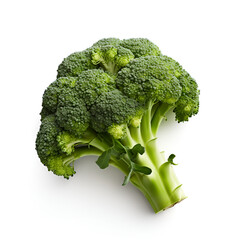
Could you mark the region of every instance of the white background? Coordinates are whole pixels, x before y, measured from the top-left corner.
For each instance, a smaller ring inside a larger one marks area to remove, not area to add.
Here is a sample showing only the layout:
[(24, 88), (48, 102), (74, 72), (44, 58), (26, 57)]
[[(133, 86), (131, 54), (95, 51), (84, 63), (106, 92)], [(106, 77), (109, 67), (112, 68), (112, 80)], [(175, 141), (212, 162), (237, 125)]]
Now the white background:
[[(105, 0), (97, 1), (43, 1), (9, 1), (0, 2), (0, 82), (0, 129), (1, 162), (0, 179), (0, 238), (6, 240), (11, 239), (105, 239), (192, 239), (240, 239), (239, 227), (240, 223), (240, 159), (239, 155), (240, 133), (239, 115), (240, 61), (239, 1), (210, 1), (155, 1), (151, 0), (143, 1), (109, 1)], [(199, 114), (186, 123), (177, 125), (172, 114), (159, 130), (159, 145), (167, 154), (175, 153), (178, 164), (175, 169), (182, 183), (188, 198), (173, 208), (155, 215), (150, 206), (141, 193), (131, 185), (122, 188), (123, 174), (112, 167), (101, 171), (90, 156), (82, 159), (76, 165), (77, 174), (68, 181), (52, 174), (41, 164), (35, 151), (35, 139), (40, 123), (41, 98), (44, 90), (56, 77), (56, 70), (62, 59), (73, 52), (82, 50), (90, 46), (96, 41), (106, 37), (116, 37), (120, 38), (143, 37), (148, 38), (160, 47), (163, 53), (176, 59), (185, 67), (198, 82), (201, 90), (201, 102)]]

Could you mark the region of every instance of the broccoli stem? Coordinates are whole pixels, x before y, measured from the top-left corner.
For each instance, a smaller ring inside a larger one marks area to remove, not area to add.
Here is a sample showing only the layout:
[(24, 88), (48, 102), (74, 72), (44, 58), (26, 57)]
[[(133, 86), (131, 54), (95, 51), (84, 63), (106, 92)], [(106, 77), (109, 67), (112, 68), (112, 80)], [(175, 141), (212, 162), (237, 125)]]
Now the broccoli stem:
[(120, 159), (120, 160), (113, 157), (112, 157), (109, 163), (111, 165), (118, 168), (120, 170), (126, 175), (128, 174), (129, 170), (129, 166), (125, 160), (123, 159), (125, 158)]
[[(166, 209), (181, 201), (186, 198), (183, 191), (181, 187), (182, 186), (177, 179), (172, 167), (171, 163), (166, 160), (163, 152), (158, 151), (155, 138), (145, 145), (146, 151), (143, 155), (139, 155), (135, 162), (143, 166), (147, 166), (151, 168), (152, 172), (150, 175), (145, 175), (140, 173), (134, 172), (129, 180), (145, 195), (152, 207), (156, 213)], [(124, 172), (126, 176), (130, 170), (127, 164), (124, 165), (124, 170), (122, 167), (124, 163), (121, 159), (114, 162), (119, 164), (117, 167)], [(116, 166), (115, 164), (112, 165)], [(124, 157), (127, 158), (127, 156)]]
[(105, 58), (101, 58), (99, 61), (102, 66), (106, 71), (115, 75), (117, 74), (119, 69), (118, 68), (114, 62), (110, 61), (107, 62), (103, 59)]
[(166, 103), (160, 103), (156, 110), (155, 111), (152, 117), (151, 123), (151, 127), (153, 136), (156, 136), (157, 134), (157, 132), (162, 121), (165, 117), (165, 115), (169, 110), (173, 108), (172, 105), (170, 105)]
[(148, 108), (146, 110), (142, 117), (140, 128), (141, 128), (141, 132), (142, 138), (145, 143), (152, 139), (153, 138), (151, 122), (152, 114), (152, 108), (154, 104), (152, 101), (149, 101), (146, 107)]
[(132, 138), (136, 143), (140, 143), (141, 145), (145, 145), (144, 144), (141, 133), (141, 127), (139, 126), (137, 127), (129, 126), (129, 132)]
[[(149, 108), (143, 115), (141, 124), (139, 128), (135, 128), (131, 126), (126, 130), (127, 133), (125, 138), (121, 140), (122, 144), (130, 148), (131, 148), (137, 143), (141, 143), (145, 148), (145, 153), (142, 155), (138, 155), (137, 159), (135, 160), (137, 164), (144, 166), (150, 167), (152, 171), (151, 175), (147, 175), (133, 171), (130, 181), (143, 193), (150, 203), (156, 213), (166, 209), (186, 198), (181, 186), (173, 170), (172, 164), (166, 160), (163, 152), (158, 149), (156, 136), (159, 126), (167, 111), (171, 109), (170, 105), (162, 103), (157, 106), (150, 102), (149, 103)], [(126, 163), (124, 169), (121, 169), (121, 163), (119, 168), (126, 174), (130, 171), (129, 167), (126, 171)], [(155, 108), (153, 114), (151, 107)], [(117, 161), (121, 162), (121, 160)]]
[(94, 147), (102, 152), (107, 150), (111, 145), (111, 139), (108, 140), (106, 135), (104, 139), (104, 140), (94, 131), (92, 129), (88, 129), (84, 134), (84, 135), (78, 138), (74, 139), (74, 141), (70, 143), (70, 144), (74, 145), (78, 147), (79, 146), (81, 147), (83, 144), (88, 145)]
[(126, 146), (130, 147), (130, 148), (134, 146), (137, 142), (134, 138), (134, 136), (132, 134), (130, 129), (128, 128), (130, 127), (126, 127), (126, 135), (121, 141), (124, 146)]
[[(142, 175), (140, 179), (140, 183), (138, 188), (140, 189), (149, 201), (153, 208), (156, 213), (172, 206), (176, 203), (186, 198), (182, 190), (181, 185), (177, 179), (172, 167), (171, 163), (167, 162), (165, 158), (164, 153), (159, 151), (156, 144), (156, 138), (146, 144), (146, 155), (144, 159), (140, 159), (143, 157), (139, 155), (139, 162), (142, 162), (142, 164), (147, 166), (151, 166), (152, 171), (152, 175)], [(151, 162), (151, 165), (148, 163)]]
[(148, 166), (152, 169), (152, 173), (150, 175), (146, 175), (139, 173), (135, 173), (135, 178), (131, 178), (131, 182), (141, 191), (142, 191), (156, 213), (166, 209), (181, 201), (186, 198), (186, 197), (177, 178), (175, 174), (172, 166), (165, 158), (164, 153), (159, 151), (156, 144), (156, 139), (154, 139), (145, 144), (146, 153), (141, 156), (138, 156), (138, 163), (144, 166)]
[(174, 180), (173, 182), (170, 176), (172, 175), (170, 174), (174, 174), (172, 170), (166, 171), (168, 173), (167, 174), (159, 175), (159, 173), (155, 171), (153, 171), (151, 175), (147, 176), (148, 175), (141, 175), (137, 173), (138, 177), (139, 178), (133, 180), (131, 179), (132, 184), (136, 186), (144, 195), (148, 200), (155, 212), (156, 213), (164, 210), (171, 207), (177, 203), (185, 199), (186, 197), (183, 192), (181, 186), (181, 185), (176, 186)]
[(106, 151), (110, 146), (107, 142), (103, 141), (98, 137), (95, 137), (90, 143), (89, 141), (89, 145), (94, 147), (100, 150), (101, 151)]
[(84, 147), (80, 147), (74, 151), (71, 155), (66, 156), (63, 162), (64, 165), (68, 165), (81, 157), (91, 155), (99, 156), (99, 155), (103, 152), (98, 149), (94, 147), (82, 146)]

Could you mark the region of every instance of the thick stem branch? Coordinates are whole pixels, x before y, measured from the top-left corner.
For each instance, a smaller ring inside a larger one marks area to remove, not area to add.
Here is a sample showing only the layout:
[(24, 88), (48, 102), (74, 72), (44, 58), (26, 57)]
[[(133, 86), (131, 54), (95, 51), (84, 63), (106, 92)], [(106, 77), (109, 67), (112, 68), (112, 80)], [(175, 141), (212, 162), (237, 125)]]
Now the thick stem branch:
[(152, 117), (151, 124), (151, 128), (153, 136), (156, 137), (159, 127), (162, 121), (165, 117), (166, 113), (171, 109), (172, 109), (172, 106), (166, 103), (160, 103), (156, 110), (155, 111), (154, 115)]
[(66, 165), (68, 165), (81, 157), (90, 155), (97, 156), (101, 155), (102, 151), (101, 151), (98, 149), (94, 147), (91, 147), (85, 146), (83, 147), (78, 148), (70, 155), (66, 156), (65, 160), (62, 162)]
[(121, 138), (121, 143), (125, 146), (132, 148), (137, 142), (135, 140), (132, 135), (132, 133), (128, 127), (126, 127), (126, 134), (124, 138), (122, 140)]
[(138, 127), (129, 126), (129, 130), (131, 135), (135, 142), (142, 144), (140, 145), (144, 145), (144, 144), (141, 133), (141, 125)]
[[(186, 198), (185, 194), (182, 190), (181, 185), (177, 179), (172, 167), (170, 163), (166, 161), (163, 153), (158, 152), (158, 154), (156, 149), (154, 155), (152, 152), (150, 156), (147, 155), (148, 160), (146, 160), (146, 156), (139, 161), (143, 164), (147, 164), (152, 161), (152, 167), (151, 165), (152, 173), (149, 175), (144, 175), (139, 173), (135, 173), (135, 178), (132, 182), (139, 190), (143, 192), (143, 193), (150, 203), (152, 207), (156, 213), (160, 211), (164, 210), (170, 207)], [(142, 158), (141, 156), (138, 158)]]
[(141, 133), (143, 141), (143, 142), (147, 142), (153, 138), (151, 123), (151, 119), (152, 115), (151, 110), (152, 110), (153, 102), (151, 101), (149, 101), (146, 107), (148, 107), (143, 115), (141, 123)]

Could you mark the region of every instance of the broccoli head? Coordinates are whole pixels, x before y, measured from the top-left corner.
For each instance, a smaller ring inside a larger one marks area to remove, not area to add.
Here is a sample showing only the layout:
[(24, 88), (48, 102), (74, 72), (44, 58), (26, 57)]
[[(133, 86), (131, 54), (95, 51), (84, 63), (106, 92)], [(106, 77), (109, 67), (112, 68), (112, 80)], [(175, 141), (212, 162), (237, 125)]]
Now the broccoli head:
[(190, 117), (197, 114), (199, 109), (199, 91), (197, 83), (185, 69), (175, 60), (162, 54), (158, 47), (148, 39), (142, 38), (136, 38), (121, 40), (117, 38), (106, 38), (100, 40), (84, 51), (74, 53), (65, 58), (57, 70), (57, 79), (49, 85), (43, 94), (41, 116), (41, 125), (36, 140), (36, 148), (39, 158), (46, 167), (55, 174), (66, 178), (75, 175), (74, 162), (83, 156), (92, 155), (98, 156), (96, 163), (102, 169), (112, 165), (121, 170), (125, 176), (123, 183), (125, 186), (129, 181), (140, 190), (149, 201), (155, 212), (159, 212), (172, 206), (186, 197), (172, 167), (175, 155), (171, 154), (166, 160), (163, 152), (159, 150), (156, 144), (158, 130), (162, 120), (166, 118), (166, 113), (170, 111), (174, 112), (177, 123), (188, 121)]

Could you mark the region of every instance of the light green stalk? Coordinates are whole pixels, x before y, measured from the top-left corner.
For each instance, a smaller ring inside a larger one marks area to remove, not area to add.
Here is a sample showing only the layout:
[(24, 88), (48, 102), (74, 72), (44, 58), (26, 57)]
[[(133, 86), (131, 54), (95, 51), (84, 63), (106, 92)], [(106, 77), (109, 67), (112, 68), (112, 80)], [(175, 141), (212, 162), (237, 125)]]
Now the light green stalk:
[[(163, 152), (158, 149), (156, 134), (158, 129), (161, 122), (165, 117), (165, 114), (172, 108), (167, 104), (160, 104), (157, 106), (150, 102), (148, 110), (143, 115), (141, 124), (139, 128), (130, 127), (127, 131), (127, 135), (122, 141), (123, 145), (127, 146), (131, 148), (137, 143), (141, 143), (145, 148), (145, 152), (143, 155), (139, 155), (137, 159), (136, 158), (136, 163), (151, 168), (152, 172), (150, 175), (145, 175), (141, 173), (133, 172), (131, 179), (132, 184), (136, 186), (143, 193), (150, 203), (152, 207), (156, 213), (166, 209), (186, 198), (186, 197), (182, 189), (182, 185), (179, 182), (173, 170), (172, 164), (166, 160)], [(154, 111), (151, 110), (154, 105)], [(126, 172), (126, 169), (123, 171)]]

